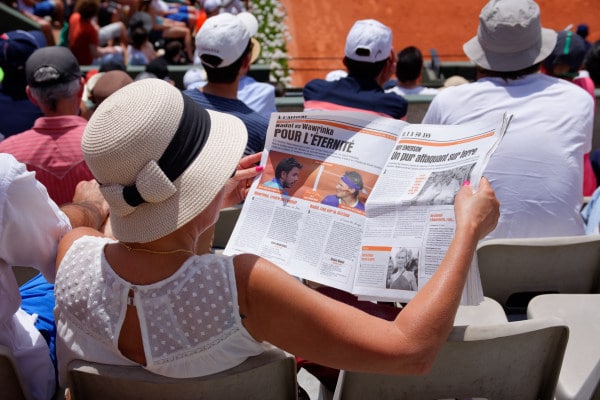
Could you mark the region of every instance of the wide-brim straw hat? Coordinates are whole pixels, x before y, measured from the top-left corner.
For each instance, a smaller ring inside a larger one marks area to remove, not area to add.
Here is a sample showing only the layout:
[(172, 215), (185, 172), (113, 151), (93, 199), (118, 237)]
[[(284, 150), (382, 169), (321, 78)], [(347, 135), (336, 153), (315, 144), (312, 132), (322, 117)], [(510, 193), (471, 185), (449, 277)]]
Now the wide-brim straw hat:
[(488, 70), (503, 72), (518, 71), (543, 61), (553, 51), (557, 38), (557, 34), (554, 30), (542, 28), (540, 20), (540, 8), (533, 0), (492, 0), (482, 9), (477, 35), (463, 45), (464, 52), (474, 63)]
[[(131, 83), (108, 97), (96, 110), (85, 129), (82, 141), (82, 148), (86, 162), (100, 184), (100, 188), (110, 207), (110, 219), (114, 236), (120, 241), (144, 243), (158, 239), (180, 228), (199, 214), (213, 201), (237, 167), (246, 145), (247, 131), (242, 121), (236, 117), (214, 111), (204, 109), (169, 83), (158, 79), (146, 79)], [(173, 176), (173, 169), (177, 170), (177, 176)]]

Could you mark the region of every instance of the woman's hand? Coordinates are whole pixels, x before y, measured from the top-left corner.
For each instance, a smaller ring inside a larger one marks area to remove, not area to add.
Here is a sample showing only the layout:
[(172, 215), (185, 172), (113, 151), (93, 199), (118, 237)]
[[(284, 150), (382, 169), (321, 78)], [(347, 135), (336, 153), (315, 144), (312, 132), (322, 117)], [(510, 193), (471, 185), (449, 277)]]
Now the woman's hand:
[(456, 226), (457, 232), (462, 231), (472, 232), (479, 241), (495, 228), (499, 217), (499, 203), (489, 182), (485, 177), (481, 177), (479, 188), (474, 194), (470, 185), (467, 181), (456, 195), (455, 204)]
[(254, 178), (262, 172), (263, 168), (262, 166), (255, 166), (260, 160), (263, 152), (259, 152), (242, 158), (239, 163), (234, 176), (228, 180), (224, 188), (225, 192), (222, 205), (222, 208), (230, 207), (244, 201)]

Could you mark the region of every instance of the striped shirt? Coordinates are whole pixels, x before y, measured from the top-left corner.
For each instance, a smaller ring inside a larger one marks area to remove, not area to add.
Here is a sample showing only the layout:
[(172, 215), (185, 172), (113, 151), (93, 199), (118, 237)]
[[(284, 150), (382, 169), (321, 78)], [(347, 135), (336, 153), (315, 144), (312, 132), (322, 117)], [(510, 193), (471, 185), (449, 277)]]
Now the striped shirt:
[(244, 103), (240, 100), (227, 98), (204, 93), (197, 89), (190, 89), (182, 92), (206, 109), (222, 112), (238, 117), (242, 120), (246, 127), (248, 132), (248, 141), (244, 155), (256, 153), (263, 150), (269, 121), (266, 117), (252, 110)]

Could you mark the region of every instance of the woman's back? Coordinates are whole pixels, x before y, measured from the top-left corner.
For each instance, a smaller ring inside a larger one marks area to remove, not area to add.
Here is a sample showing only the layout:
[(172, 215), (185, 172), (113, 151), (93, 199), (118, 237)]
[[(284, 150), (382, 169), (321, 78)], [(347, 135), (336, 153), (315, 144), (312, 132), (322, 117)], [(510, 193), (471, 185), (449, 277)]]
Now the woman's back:
[[(119, 338), (127, 310), (135, 306), (140, 324), (147, 369), (158, 374), (175, 377), (203, 376), (227, 369), (239, 364), (246, 358), (264, 351), (264, 345), (252, 339), (241, 323), (232, 261), (230, 257), (215, 255), (194, 256), (187, 259), (175, 273), (163, 280), (147, 285), (133, 285), (119, 276), (108, 263), (104, 255), (105, 245), (114, 242), (108, 238), (83, 237), (75, 243), (63, 259), (57, 277), (55, 289), (57, 307), (58, 350), (61, 373), (65, 373), (68, 362), (75, 358), (114, 364), (129, 365), (137, 364), (120, 352)], [(65, 376), (60, 376), (63, 385)], [(124, 334), (136, 335), (132, 332)]]

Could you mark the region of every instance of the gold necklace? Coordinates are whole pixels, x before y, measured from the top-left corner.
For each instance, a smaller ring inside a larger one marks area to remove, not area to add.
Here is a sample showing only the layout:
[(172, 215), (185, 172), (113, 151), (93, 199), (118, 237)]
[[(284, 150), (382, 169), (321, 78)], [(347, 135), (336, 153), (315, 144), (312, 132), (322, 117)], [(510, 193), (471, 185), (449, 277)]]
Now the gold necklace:
[(177, 249), (165, 251), (157, 251), (149, 249), (141, 248), (136, 248), (128, 245), (122, 242), (117, 242), (121, 245), (126, 248), (129, 252), (134, 251), (138, 251), (150, 253), (155, 254), (165, 254), (184, 253), (188, 253), (193, 255), (195, 253), (191, 250), (187, 249)]

